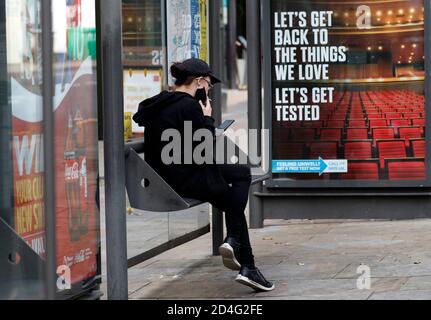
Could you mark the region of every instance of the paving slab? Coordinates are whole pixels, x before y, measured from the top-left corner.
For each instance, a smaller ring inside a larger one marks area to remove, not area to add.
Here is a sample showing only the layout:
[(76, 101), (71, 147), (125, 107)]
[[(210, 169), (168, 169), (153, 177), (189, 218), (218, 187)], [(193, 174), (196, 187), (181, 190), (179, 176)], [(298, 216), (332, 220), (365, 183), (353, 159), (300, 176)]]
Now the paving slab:
[(414, 290), (406, 291), (408, 290), (403, 290), (401, 291), (389, 292), (375, 293), (368, 299), (371, 300), (428, 300), (426, 301), (431, 300), (431, 290)]

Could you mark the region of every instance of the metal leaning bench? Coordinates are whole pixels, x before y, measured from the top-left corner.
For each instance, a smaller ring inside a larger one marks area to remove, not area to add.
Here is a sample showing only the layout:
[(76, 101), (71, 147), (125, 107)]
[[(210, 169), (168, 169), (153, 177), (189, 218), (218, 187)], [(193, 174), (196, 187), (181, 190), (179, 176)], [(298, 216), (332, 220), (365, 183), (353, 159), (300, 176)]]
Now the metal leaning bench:
[(192, 199), (183, 198), (175, 192), (149, 164), (144, 160), (143, 156), (139, 155), (133, 148), (129, 148), (126, 152), (126, 187), (131, 207), (141, 210), (155, 212), (172, 212), (184, 210), (200, 205), (202, 202)]
[[(204, 203), (200, 201), (193, 199), (182, 198), (145, 160), (143, 154), (143, 141), (126, 144), (125, 157), (126, 155), (126, 187), (131, 206), (136, 209), (154, 212), (174, 212), (189, 209)], [(252, 176), (252, 184), (256, 184), (267, 179), (268, 175)], [(236, 154), (240, 154), (241, 150), (235, 145)], [(225, 136), (227, 144), (234, 143)]]

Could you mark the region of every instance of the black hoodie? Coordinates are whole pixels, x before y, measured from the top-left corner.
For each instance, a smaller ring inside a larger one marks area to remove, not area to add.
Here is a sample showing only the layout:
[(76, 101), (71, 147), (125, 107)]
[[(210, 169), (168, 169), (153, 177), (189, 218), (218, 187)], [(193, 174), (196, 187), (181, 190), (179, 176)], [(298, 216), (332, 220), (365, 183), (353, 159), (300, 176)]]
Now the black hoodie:
[[(215, 134), (214, 119), (211, 117), (205, 116), (199, 103), (196, 99), (187, 93), (179, 92), (172, 92), (164, 91), (158, 95), (142, 102), (139, 106), (138, 112), (134, 115), (133, 120), (140, 126), (145, 128), (145, 158), (151, 167), (155, 170), (179, 193), (186, 197), (190, 197), (199, 198), (199, 195), (194, 193), (195, 188), (202, 190), (214, 189), (215, 192), (226, 187), (223, 179), (214, 165), (165, 165), (161, 158), (162, 151), (169, 142), (162, 142), (162, 135), (165, 130), (172, 129), (178, 130), (184, 139), (184, 128), (185, 122), (191, 122), (193, 127), (193, 133), (201, 129), (209, 129), (213, 135)], [(182, 151), (182, 159), (184, 159), (184, 155)]]

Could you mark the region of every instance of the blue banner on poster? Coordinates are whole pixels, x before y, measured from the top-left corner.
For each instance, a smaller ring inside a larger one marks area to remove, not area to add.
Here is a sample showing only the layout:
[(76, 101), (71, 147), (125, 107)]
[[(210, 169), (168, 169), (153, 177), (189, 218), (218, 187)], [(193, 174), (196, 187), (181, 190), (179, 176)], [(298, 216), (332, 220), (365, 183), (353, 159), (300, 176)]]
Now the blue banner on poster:
[(274, 160), (272, 163), (272, 172), (275, 173), (317, 173), (321, 175), (325, 173), (348, 173), (348, 160), (323, 160), (321, 157), (317, 160)]

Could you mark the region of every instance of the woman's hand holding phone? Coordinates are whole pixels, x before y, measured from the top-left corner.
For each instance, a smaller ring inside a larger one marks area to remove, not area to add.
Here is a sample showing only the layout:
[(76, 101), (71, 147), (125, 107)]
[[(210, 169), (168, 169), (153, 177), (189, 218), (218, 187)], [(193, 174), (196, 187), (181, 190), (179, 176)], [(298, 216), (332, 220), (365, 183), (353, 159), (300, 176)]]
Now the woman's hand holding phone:
[(201, 105), (204, 116), (212, 117), (212, 109), (211, 100), (207, 98), (206, 105), (201, 101), (199, 101), (200, 105)]

